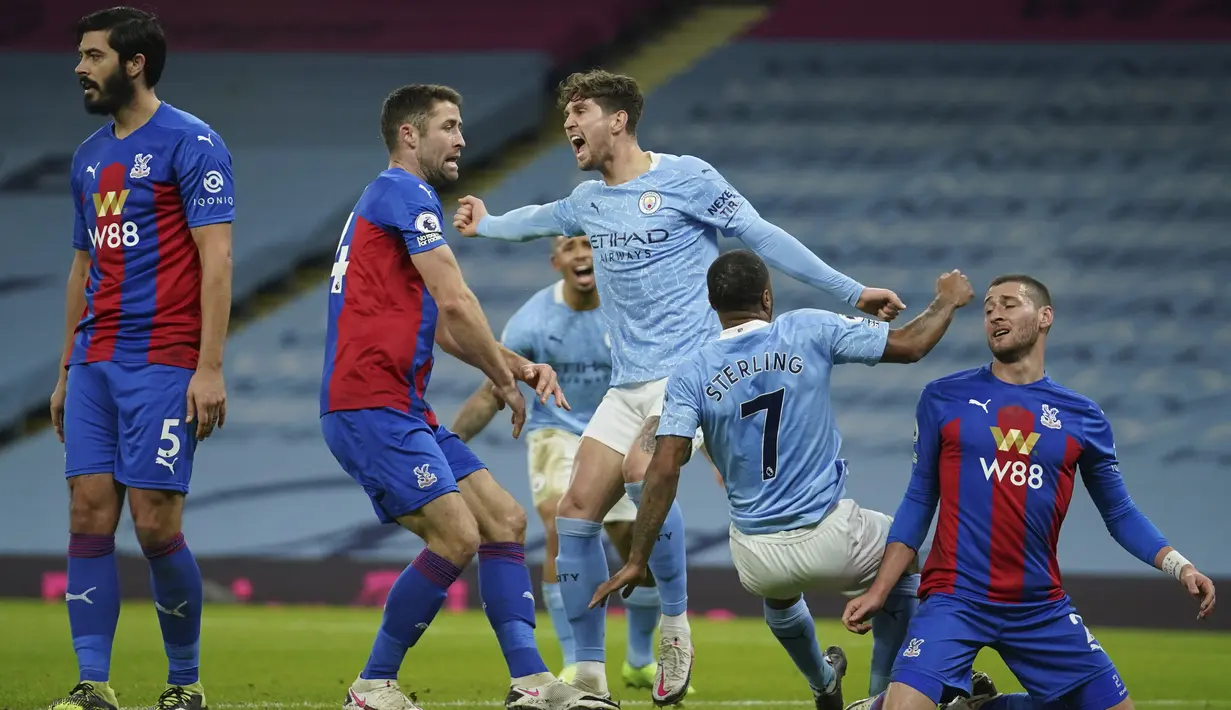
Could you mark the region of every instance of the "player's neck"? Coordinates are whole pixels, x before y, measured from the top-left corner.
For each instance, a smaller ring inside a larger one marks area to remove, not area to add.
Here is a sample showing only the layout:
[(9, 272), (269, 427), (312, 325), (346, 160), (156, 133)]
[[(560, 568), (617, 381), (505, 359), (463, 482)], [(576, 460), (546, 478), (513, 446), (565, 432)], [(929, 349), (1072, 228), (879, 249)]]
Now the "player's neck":
[(400, 155), (395, 155), (390, 157), (388, 169), (399, 168), (417, 177), (425, 182), (418, 163), (415, 159)]
[(1040, 381), (1046, 376), (1042, 351), (1037, 350), (1014, 362), (1003, 362), (994, 358), (991, 365), (991, 373), (998, 379), (1009, 384), (1018, 385), (1025, 385)]
[(116, 111), (113, 115), (115, 138), (120, 139), (125, 138), (146, 124), (158, 109), (161, 103), (152, 90), (146, 90), (138, 89), (130, 102)]
[(576, 289), (571, 289), (566, 286), (563, 290), (563, 299), (566, 305), (571, 309), (575, 311), (587, 311), (596, 309), (599, 305), (599, 295), (597, 289), (593, 289), (583, 292)]
[(754, 321), (770, 322), (772, 318), (771, 315), (762, 311), (756, 312), (747, 311), (745, 312), (734, 312), (720, 313), (719, 318), (722, 329), (726, 330), (738, 327)]
[(640, 149), (639, 144), (634, 140), (629, 141), (618, 141), (613, 148), (611, 160), (604, 166), (601, 171), (604, 182), (608, 185), (619, 185), (635, 179), (649, 171), (652, 165), (652, 159), (649, 153)]

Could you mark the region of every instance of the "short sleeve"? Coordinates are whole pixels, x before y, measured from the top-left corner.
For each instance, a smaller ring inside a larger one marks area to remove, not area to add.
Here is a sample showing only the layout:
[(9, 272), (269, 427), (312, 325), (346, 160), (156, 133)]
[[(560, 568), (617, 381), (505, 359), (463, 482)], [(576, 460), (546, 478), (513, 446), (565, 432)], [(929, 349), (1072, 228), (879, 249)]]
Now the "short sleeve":
[(501, 343), (510, 350), (532, 361), (536, 360), (534, 342), (534, 330), (530, 326), (530, 318), (527, 312), (530, 302), (528, 302), (513, 315), (505, 326), (501, 336)]
[(663, 406), (657, 431), (657, 436), (674, 436), (693, 439), (700, 424), (702, 402), (701, 397), (701, 390), (697, 381), (695, 368), (685, 363), (669, 377), (664, 396)]
[(175, 155), (175, 173), (188, 225), (192, 228), (213, 224), (233, 222), (235, 217), (234, 188), (231, 157), (220, 136), (216, 132), (202, 127), (202, 132), (186, 134), (181, 140)]
[(425, 184), (405, 180), (387, 182), (386, 192), (377, 202), (377, 209), (380, 214), (379, 222), (386, 222), (382, 225), (401, 233), (408, 254), (413, 255), (426, 252), (446, 244), (442, 231), (443, 217), (439, 199)]
[(74, 160), (70, 177), (70, 185), (71, 197), (74, 207), (74, 215), (72, 244), (75, 249), (83, 251), (89, 251), (90, 247), (89, 233), (85, 216), (83, 200), (84, 198), (79, 181), (79, 173), (81, 169)]
[(685, 190), (689, 215), (701, 222), (715, 227), (729, 235), (738, 234), (760, 218), (753, 206), (713, 167), (698, 159), (690, 158), (687, 163), (690, 173)]
[(886, 346), (889, 328), (884, 322), (858, 317), (845, 316), (825, 311), (812, 311), (823, 353), (833, 364), (859, 364), (874, 365), (880, 362)]

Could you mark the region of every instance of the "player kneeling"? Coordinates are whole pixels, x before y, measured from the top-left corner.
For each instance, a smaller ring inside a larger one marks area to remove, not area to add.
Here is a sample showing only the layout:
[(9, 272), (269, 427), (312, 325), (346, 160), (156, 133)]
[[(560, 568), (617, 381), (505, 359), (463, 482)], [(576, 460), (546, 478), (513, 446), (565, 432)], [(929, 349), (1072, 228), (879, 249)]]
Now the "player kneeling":
[(880, 608), (899, 576), (914, 559), (939, 504), (938, 530), (922, 574), (920, 596), (924, 599), (908, 631), (909, 640), (895, 663), (888, 693), (871, 704), (878, 710), (928, 710), (952, 697), (972, 695), (968, 682), (974, 657), (983, 648), (992, 645), (1029, 693), (957, 700), (949, 707), (991, 710), (1131, 710), (1133, 705), (1122, 678), (1063, 590), (1056, 553), (1059, 532), (1070, 503), (1078, 471), (1113, 538), (1136, 557), (1177, 578), (1200, 603), (1199, 617), (1205, 618), (1215, 606), (1215, 585), (1173, 548), (1130, 498), (1120, 472), (1110, 425), (1098, 404), (1048, 378), (1044, 366), (1046, 336), (1054, 318), (1048, 288), (1030, 276), (1012, 273), (993, 280), (984, 301), (986, 339), (993, 356), (992, 364), (934, 380), (925, 387), (917, 405), (915, 459), (910, 485), (895, 517), (879, 575), (868, 593), (848, 603), (843, 623), (860, 634), (871, 628), (862, 621)]

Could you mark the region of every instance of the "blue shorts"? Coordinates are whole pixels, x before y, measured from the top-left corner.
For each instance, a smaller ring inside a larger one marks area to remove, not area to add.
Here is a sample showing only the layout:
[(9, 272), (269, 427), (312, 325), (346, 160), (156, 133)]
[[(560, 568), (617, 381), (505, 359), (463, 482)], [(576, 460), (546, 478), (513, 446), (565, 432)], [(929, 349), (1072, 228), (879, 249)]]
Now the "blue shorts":
[(891, 680), (911, 686), (938, 703), (953, 696), (953, 690), (969, 696), (971, 671), (976, 655), (984, 646), (994, 649), (1034, 699), (1070, 710), (1107, 710), (1129, 695), (1108, 655), (1087, 628), (1067, 597), (1056, 601), (1015, 605), (966, 600), (949, 594), (933, 594), (923, 601), (909, 624), (906, 641), (894, 664)]
[(410, 414), (389, 408), (330, 412), (321, 417), (321, 426), (328, 447), (343, 469), (364, 488), (371, 500), (375, 513), (382, 523), (395, 523), (397, 518), (416, 511), (442, 495), (458, 491), (457, 482), (486, 466), (457, 435), (442, 426), (432, 427)]
[(96, 473), (111, 473), (118, 483), (134, 488), (188, 492), (196, 443), (196, 424), (185, 423), (187, 387), (194, 371), (174, 366), (101, 361), (70, 366), (68, 370), (64, 424), (66, 477)]

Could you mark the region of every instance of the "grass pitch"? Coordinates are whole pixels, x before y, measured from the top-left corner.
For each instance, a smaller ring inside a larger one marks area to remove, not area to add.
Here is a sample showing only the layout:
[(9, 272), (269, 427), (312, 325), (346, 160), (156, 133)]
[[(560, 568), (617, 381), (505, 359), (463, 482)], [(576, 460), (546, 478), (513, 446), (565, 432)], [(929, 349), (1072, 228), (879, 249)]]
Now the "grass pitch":
[[(340, 708), (345, 692), (362, 667), (380, 618), (380, 610), (364, 608), (210, 606), (206, 608), (202, 636), (202, 676), (211, 710)], [(693, 683), (699, 691), (682, 706), (687, 710), (754, 707), (764, 710), (799, 710), (813, 707), (809, 691), (789, 659), (760, 619), (692, 620), (697, 657)], [(1093, 629), (1102, 644), (1113, 657), (1138, 707), (1179, 709), (1231, 708), (1231, 634)], [(482, 613), (441, 614), (406, 660), (400, 681), (427, 710), (450, 707), (502, 707), (508, 676), (495, 639)], [(0, 710), (36, 710), (70, 690), (77, 677), (64, 605), (27, 601), (0, 601)], [(112, 684), (125, 708), (150, 707), (165, 685), (166, 664), (156, 614), (151, 603), (126, 602), (122, 610), (112, 666)], [(844, 685), (848, 702), (862, 697), (867, 685), (871, 637), (851, 635), (832, 620), (817, 620), (821, 645), (836, 643), (846, 648), (852, 665)], [(648, 691), (625, 689), (618, 674), (624, 655), (625, 620), (612, 616), (608, 628), (610, 682), (615, 697), (625, 707), (651, 707)], [(991, 673), (1003, 689), (1020, 689), (993, 651), (981, 654), (978, 667)], [(559, 656), (546, 616), (539, 619), (539, 643), (553, 672), (559, 669)]]

